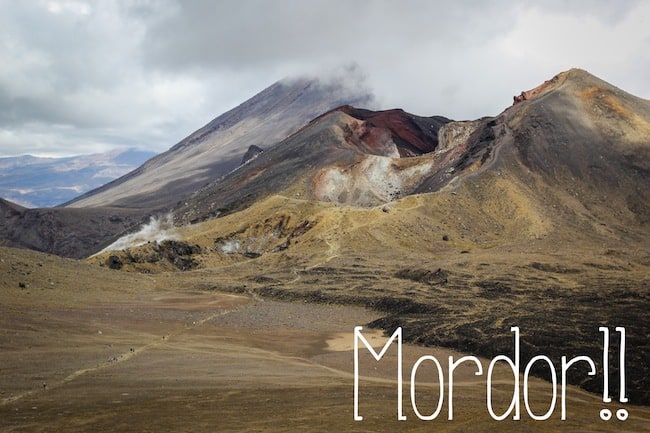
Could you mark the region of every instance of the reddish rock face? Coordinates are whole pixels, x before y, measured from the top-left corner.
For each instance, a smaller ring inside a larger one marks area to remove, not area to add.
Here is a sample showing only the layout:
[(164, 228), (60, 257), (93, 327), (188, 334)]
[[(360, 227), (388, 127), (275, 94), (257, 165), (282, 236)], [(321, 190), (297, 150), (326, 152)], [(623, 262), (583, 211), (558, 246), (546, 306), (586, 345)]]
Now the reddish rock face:
[[(407, 113), (400, 109), (396, 109), (381, 111), (373, 111), (355, 108), (347, 105), (337, 109), (361, 121), (366, 129), (359, 137), (368, 147), (372, 148), (382, 142), (383, 137), (382, 130), (388, 132), (397, 147), (400, 157), (410, 157), (420, 155), (434, 151), (439, 143), (437, 133), (441, 126), (449, 122), (447, 118), (437, 117), (420, 117)], [(380, 129), (374, 132), (373, 128)]]
[(388, 129), (375, 127), (367, 122), (359, 120), (360, 121), (352, 121), (344, 131), (344, 138), (346, 142), (357, 147), (360, 150), (365, 153), (382, 156), (396, 157), (395, 150), (395, 146), (392, 139), (391, 133)]
[(513, 106), (524, 101), (531, 99), (538, 95), (547, 89), (554, 84), (558, 82), (559, 78), (558, 74), (551, 79), (546, 81), (540, 85), (532, 89), (527, 91), (523, 91), (518, 95), (513, 97)]

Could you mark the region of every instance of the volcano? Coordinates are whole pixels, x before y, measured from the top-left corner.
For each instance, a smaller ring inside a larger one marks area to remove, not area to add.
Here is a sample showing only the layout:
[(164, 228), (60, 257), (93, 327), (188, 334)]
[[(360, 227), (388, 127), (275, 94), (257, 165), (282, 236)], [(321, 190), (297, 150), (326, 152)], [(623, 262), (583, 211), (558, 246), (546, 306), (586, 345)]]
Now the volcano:
[(395, 110), (375, 112), (343, 106), (321, 115), (280, 143), (224, 177), (205, 186), (174, 211), (181, 222), (191, 223), (240, 210), (261, 199), (275, 194), (360, 207), (385, 204), (409, 195), (455, 190), (466, 179), (473, 179), (484, 175), (509, 177), (532, 190), (525, 194), (530, 199), (540, 200), (539, 210), (557, 207), (572, 209), (591, 225), (625, 228), (646, 227), (650, 217), (648, 147), (650, 110), (647, 101), (632, 96), (581, 70), (574, 69), (558, 75), (542, 85), (514, 99), (516, 103), (498, 116), (467, 122), (455, 122), (440, 116), (426, 118)]

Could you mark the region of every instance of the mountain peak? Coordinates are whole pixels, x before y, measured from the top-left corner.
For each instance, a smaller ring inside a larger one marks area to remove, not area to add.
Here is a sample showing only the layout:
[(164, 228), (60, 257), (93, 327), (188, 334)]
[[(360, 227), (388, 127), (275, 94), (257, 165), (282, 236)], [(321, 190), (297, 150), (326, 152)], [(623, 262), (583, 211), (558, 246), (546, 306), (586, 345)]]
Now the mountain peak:
[(571, 89), (575, 94), (587, 90), (592, 92), (597, 89), (613, 93), (620, 97), (640, 99), (626, 92), (603, 80), (583, 69), (577, 68), (573, 68), (556, 75), (550, 79), (545, 81), (541, 84), (529, 90), (524, 90), (518, 95), (513, 96), (513, 106), (525, 101), (539, 98), (553, 91), (565, 88)]
[(165, 152), (155, 157), (133, 172), (113, 182), (80, 197), (67, 204), (71, 207), (84, 207), (110, 204), (118, 206), (152, 209), (169, 208), (206, 184), (220, 178), (239, 166), (247, 151), (252, 146), (267, 149), (296, 131), (315, 117), (332, 108), (346, 104), (367, 104), (372, 102), (374, 96), (363, 90), (354, 90), (337, 80), (322, 80), (304, 77), (284, 79), (273, 84), (243, 103), (219, 116), (181, 141)]
[(529, 109), (537, 105), (536, 111), (543, 110), (546, 117), (552, 114), (549, 110), (557, 111), (558, 119), (564, 116), (565, 120), (571, 120), (574, 126), (587, 129), (598, 128), (601, 134), (619, 143), (627, 141), (643, 143), (647, 149), (647, 138), (650, 134), (650, 106), (649, 101), (630, 94), (582, 69), (574, 68), (558, 74), (536, 87), (513, 97), (513, 106), (527, 107), (523, 110), (513, 110), (511, 114), (514, 118), (518, 112), (531, 114)]
[(567, 80), (578, 82), (583, 82), (586, 80), (598, 79), (585, 70), (577, 68), (572, 68), (572, 69), (562, 72), (545, 81), (541, 84), (529, 90), (524, 90), (518, 95), (513, 96), (513, 106), (525, 101), (530, 100), (543, 95), (560, 87)]
[(526, 91), (522, 91), (519, 95), (513, 96), (513, 106), (525, 101), (530, 100), (540, 95), (557, 88), (558, 83), (564, 79), (561, 80), (561, 73), (548, 80), (544, 81), (543, 83), (532, 89)]

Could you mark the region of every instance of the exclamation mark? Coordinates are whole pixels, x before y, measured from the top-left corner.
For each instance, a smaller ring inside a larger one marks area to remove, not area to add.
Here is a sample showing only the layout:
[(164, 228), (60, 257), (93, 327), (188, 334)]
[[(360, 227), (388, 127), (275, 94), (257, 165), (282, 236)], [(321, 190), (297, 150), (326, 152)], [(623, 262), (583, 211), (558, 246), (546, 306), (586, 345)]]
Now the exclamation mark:
[[(619, 351), (619, 403), (625, 403), (629, 401), (626, 395), (625, 360), (625, 354), (626, 340), (624, 327), (616, 327), (615, 330), (619, 332), (620, 336)], [(599, 327), (599, 331), (603, 332), (603, 403), (609, 403), (612, 401), (609, 395), (609, 328), (605, 327)], [(625, 408), (619, 408), (616, 413), (617, 419), (624, 421), (628, 418), (629, 414)], [(600, 416), (602, 420), (607, 421), (612, 418), (612, 410), (605, 408), (600, 411)]]
[[(620, 379), (619, 394), (619, 403), (627, 403), (628, 399), (626, 395), (626, 386), (625, 363), (625, 354), (626, 342), (625, 327), (616, 327), (615, 329), (620, 335), (619, 360), (619, 375)], [(616, 416), (619, 420), (624, 421), (628, 418), (629, 414), (627, 410), (623, 408), (617, 410)]]

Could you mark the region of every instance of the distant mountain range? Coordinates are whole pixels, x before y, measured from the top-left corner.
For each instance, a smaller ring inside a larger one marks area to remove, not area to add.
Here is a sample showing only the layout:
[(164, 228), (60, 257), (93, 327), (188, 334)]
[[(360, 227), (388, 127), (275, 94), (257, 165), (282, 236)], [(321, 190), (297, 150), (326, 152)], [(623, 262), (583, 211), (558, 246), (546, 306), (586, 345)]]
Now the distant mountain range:
[(43, 208), (56, 206), (68, 201), (84, 193), (107, 183), (133, 170), (155, 155), (155, 153), (133, 149), (124, 149), (109, 152), (61, 158), (47, 158), (28, 155), (0, 158), (0, 197), (29, 208)]

